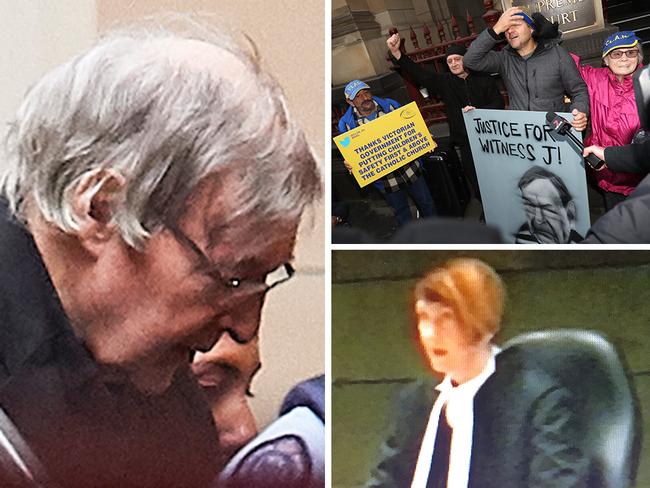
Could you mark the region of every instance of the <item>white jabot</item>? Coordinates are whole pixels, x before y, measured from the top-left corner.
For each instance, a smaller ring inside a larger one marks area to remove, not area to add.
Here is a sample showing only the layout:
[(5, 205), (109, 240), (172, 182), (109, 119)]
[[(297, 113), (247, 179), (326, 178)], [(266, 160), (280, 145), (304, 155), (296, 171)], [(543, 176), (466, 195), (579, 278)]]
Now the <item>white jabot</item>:
[(447, 488), (467, 488), (469, 476), (473, 435), (474, 414), (473, 409), (475, 395), (485, 382), (495, 372), (495, 356), (501, 351), (498, 347), (492, 346), (491, 354), (483, 370), (477, 376), (466, 382), (454, 387), (450, 377), (446, 376), (441, 383), (434, 388), (440, 392), (433, 405), (421, 446), (417, 461), (411, 488), (426, 488), (434, 451), (439, 417), (443, 406), (447, 403), (446, 412), (447, 420), (452, 430)]

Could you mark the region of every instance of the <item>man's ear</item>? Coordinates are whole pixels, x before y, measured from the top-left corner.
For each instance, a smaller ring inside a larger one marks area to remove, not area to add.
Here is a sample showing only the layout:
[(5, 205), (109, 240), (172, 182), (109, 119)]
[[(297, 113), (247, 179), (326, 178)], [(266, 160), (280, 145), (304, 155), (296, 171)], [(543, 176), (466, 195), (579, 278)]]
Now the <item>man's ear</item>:
[(566, 207), (567, 213), (567, 215), (572, 224), (574, 224), (576, 220), (577, 214), (575, 204), (573, 200), (572, 200), (570, 201), (569, 201)]
[(74, 214), (74, 219), (78, 227), (77, 232), (80, 242), (87, 250), (96, 255), (102, 245), (108, 241), (115, 234), (115, 227), (113, 220), (115, 205), (122, 195), (125, 184), (125, 178), (118, 172), (111, 169), (97, 169), (82, 176), (77, 185), (72, 192), (71, 199), (72, 210)]

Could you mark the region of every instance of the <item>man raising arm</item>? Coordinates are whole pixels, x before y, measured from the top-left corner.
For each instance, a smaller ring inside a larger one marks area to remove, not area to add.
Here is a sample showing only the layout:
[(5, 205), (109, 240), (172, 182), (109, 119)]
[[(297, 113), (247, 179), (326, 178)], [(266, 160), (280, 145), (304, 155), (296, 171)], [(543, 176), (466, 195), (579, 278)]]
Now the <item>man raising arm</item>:
[(430, 95), (434, 94), (440, 97), (445, 104), (450, 133), (450, 145), (460, 147), (463, 169), (469, 181), (475, 196), (480, 200), (480, 193), (473, 160), (463, 116), (463, 112), (476, 108), (495, 109), (502, 109), (504, 105), (503, 100), (499, 92), (497, 84), (491, 76), (483, 74), (471, 72), (464, 66), (465, 47), (455, 43), (447, 48), (446, 61), (451, 73), (438, 73), (434, 71), (425, 69), (400, 52), (400, 34), (395, 34), (386, 40), (387, 45), (393, 57), (402, 70), (419, 85), (424, 87), (428, 90)]
[[(532, 19), (518, 7), (511, 7), (503, 13), (493, 28), (489, 28), (482, 32), (470, 46), (464, 58), (465, 66), (476, 71), (496, 72), (500, 74), (509, 94), (510, 109), (517, 110), (555, 112), (567, 110), (564, 101), (565, 94), (571, 99), (570, 110), (574, 117), (571, 125), (580, 132), (586, 128), (589, 111), (588, 90), (568, 52), (559, 44), (561, 35), (557, 29), (557, 24), (552, 24), (540, 14), (534, 14)], [(509, 45), (499, 52), (491, 50), (504, 35)]]

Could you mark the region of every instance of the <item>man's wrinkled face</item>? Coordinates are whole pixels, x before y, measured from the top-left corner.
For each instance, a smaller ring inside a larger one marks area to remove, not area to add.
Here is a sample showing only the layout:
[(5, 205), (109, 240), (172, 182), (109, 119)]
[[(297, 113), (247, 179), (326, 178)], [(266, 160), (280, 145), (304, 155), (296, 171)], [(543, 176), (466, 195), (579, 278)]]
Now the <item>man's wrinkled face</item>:
[(531, 39), (532, 35), (532, 30), (528, 24), (522, 19), (522, 21), (508, 28), (505, 34), (508, 43), (513, 49), (518, 50), (527, 45)]
[(255, 420), (247, 399), (252, 396), (250, 386), (253, 378), (261, 366), (259, 355), (259, 342), (257, 338), (246, 344), (238, 344), (228, 334), (224, 334), (209, 352), (196, 354), (192, 363), (192, 370), (207, 397), (218, 432), (221, 450), (227, 460), (256, 435), (257, 431)]
[[(92, 284), (91, 300), (86, 300), (86, 309), (76, 316), (78, 320), (97, 321), (99, 316), (110, 340), (104, 341), (95, 334), (93, 342), (88, 345), (98, 363), (114, 366), (125, 373), (140, 390), (153, 393), (165, 391), (178, 368), (186, 368), (193, 351), (209, 351), (225, 331), (239, 342), (248, 342), (257, 335), (264, 296), (263, 289), (267, 274), (291, 260), (298, 222), (293, 220), (277, 221), (246, 214), (234, 217), (225, 225), (226, 217), (236, 210), (230, 201), (228, 188), (238, 184), (236, 176), (204, 179), (188, 200), (186, 209), (175, 226), (209, 260), (209, 264), (167, 227), (147, 240), (143, 252), (137, 252), (124, 244), (112, 253), (104, 253), (97, 264), (96, 282)], [(228, 286), (228, 281), (242, 286)]]
[(463, 62), (463, 56), (456, 54), (447, 56), (447, 63), (450, 70), (452, 74), (457, 75), (457, 76), (463, 74), (465, 70)]
[(438, 373), (452, 376), (452, 378), (465, 376), (465, 372), (472, 357), (477, 353), (478, 343), (470, 341), (456, 317), (452, 308), (439, 302), (432, 302), (419, 299), (416, 303), (415, 308), (419, 339), (422, 345), (431, 368)]
[(373, 100), (371, 91), (368, 89), (363, 89), (358, 92), (356, 96), (352, 100), (348, 100), (348, 103), (354, 106), (358, 110), (361, 115), (369, 115), (375, 111), (375, 105)]
[(566, 208), (562, 202), (558, 191), (548, 179), (538, 178), (521, 189), (526, 219), (531, 234), (539, 243), (568, 243), (570, 239), (570, 233), (575, 223), (575, 219), (570, 214), (568, 210), (569, 205), (574, 205), (570, 201)]

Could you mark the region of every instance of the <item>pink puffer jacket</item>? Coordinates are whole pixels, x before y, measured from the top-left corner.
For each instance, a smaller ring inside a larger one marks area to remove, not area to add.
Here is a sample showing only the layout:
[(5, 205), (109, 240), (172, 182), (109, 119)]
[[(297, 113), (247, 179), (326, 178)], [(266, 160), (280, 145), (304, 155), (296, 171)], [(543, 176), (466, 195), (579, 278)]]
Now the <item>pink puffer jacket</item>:
[[(620, 146), (630, 144), (635, 132), (640, 128), (640, 124), (635, 99), (632, 76), (626, 77), (621, 84), (609, 68), (597, 68), (580, 65), (580, 58), (575, 55), (571, 54), (584, 80), (588, 86), (591, 110), (591, 134), (585, 138), (585, 146), (596, 145), (604, 147), (613, 146)], [(617, 172), (605, 169), (598, 172), (591, 170), (591, 174), (597, 182), (598, 186), (606, 191), (629, 195), (645, 175)]]

